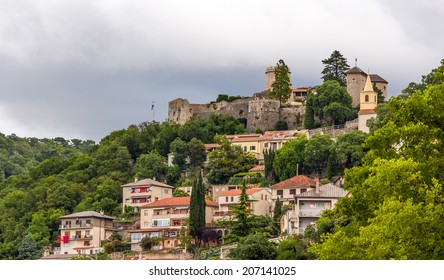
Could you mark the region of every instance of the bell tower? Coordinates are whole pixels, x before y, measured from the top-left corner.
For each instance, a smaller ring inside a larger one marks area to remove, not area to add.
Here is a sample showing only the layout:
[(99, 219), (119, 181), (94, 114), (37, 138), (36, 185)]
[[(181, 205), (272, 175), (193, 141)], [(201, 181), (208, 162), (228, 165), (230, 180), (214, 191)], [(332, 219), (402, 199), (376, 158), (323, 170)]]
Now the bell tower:
[(358, 114), (358, 129), (364, 132), (369, 133), (369, 128), (366, 123), (368, 119), (372, 118), (376, 118), (376, 114), (375, 109), (377, 105), (377, 93), (373, 89), (370, 75), (368, 73), (364, 89), (360, 94), (360, 110)]

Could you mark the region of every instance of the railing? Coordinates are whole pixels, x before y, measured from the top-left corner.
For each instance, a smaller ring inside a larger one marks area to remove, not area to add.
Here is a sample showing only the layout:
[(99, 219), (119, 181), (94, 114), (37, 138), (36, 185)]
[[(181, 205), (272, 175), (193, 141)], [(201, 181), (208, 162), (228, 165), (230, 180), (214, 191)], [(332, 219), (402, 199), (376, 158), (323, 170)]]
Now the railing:
[(72, 229), (85, 228), (89, 228), (93, 227), (93, 224), (63, 224), (59, 226), (59, 229)]
[(291, 194), (286, 194), (284, 195), (272, 195), (271, 199), (274, 200), (278, 199), (276, 198), (283, 199), (295, 199), (295, 196), (297, 195)]
[(70, 237), (70, 240), (80, 240), (89, 239), (93, 239), (93, 236), (91, 235), (74, 235)]
[(216, 211), (212, 214), (215, 216), (230, 216), (232, 215), (232, 211)]
[(299, 209), (299, 217), (320, 217), (321, 213), (324, 210), (318, 209), (319, 210), (313, 209)]

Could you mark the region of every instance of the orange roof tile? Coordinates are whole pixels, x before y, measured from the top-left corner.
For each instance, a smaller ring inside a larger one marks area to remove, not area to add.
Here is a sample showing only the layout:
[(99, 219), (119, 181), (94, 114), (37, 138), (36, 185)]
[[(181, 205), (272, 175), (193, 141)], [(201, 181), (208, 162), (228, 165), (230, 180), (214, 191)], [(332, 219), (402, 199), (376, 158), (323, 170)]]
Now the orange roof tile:
[(374, 109), (363, 109), (365, 110), (361, 110), (357, 113), (360, 115), (369, 114), (375, 114), (375, 113)]
[(312, 179), (304, 175), (298, 175), (300, 176), (295, 176), (286, 180), (280, 182), (276, 184), (271, 186), (270, 188), (276, 189), (280, 188), (297, 187), (314, 187), (316, 186), (316, 182)]
[[(241, 194), (241, 190), (239, 189), (232, 189), (234, 190), (230, 190), (222, 193), (218, 196), (230, 196), (239, 195)], [(247, 189), (246, 192), (249, 195), (253, 194), (262, 190), (264, 190), (264, 188), (250, 188), (252, 189)]]
[[(190, 198), (189, 196), (187, 197), (177, 197), (167, 198), (156, 201), (140, 206), (140, 208), (153, 208), (158, 207), (179, 206), (189, 206), (190, 204)], [(206, 206), (214, 207), (218, 207), (218, 204), (212, 201), (206, 200)]]
[(250, 172), (264, 172), (265, 170), (265, 166), (263, 165), (257, 165), (255, 166), (248, 171)]

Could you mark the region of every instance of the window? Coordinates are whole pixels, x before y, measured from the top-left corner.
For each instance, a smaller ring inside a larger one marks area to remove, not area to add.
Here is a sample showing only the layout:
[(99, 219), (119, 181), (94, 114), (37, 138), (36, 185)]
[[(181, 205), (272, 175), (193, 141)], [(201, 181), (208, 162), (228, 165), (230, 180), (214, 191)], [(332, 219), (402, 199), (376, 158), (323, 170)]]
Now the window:
[(247, 152), (247, 146), (244, 146), (243, 149), (244, 152)]
[(231, 197), (231, 202), (235, 201), (234, 200), (234, 197)]
[(153, 222), (153, 226), (157, 227), (156, 226), (162, 227), (160, 226), (170, 226), (170, 220), (168, 219), (166, 220), (154, 220)]
[(378, 101), (377, 100), (375, 95), (374, 98), (374, 102)]
[(304, 188), (300, 190), (300, 193), (303, 193), (307, 191), (308, 190)]
[(169, 192), (168, 189), (165, 189), (164, 192), (166, 194), (170, 193)]
[(91, 233), (90, 235), (90, 230), (85, 230), (85, 237), (90, 237)]
[(89, 219), (87, 219), (86, 222), (87, 225), (91, 225), (91, 220)]
[(365, 95), (365, 102), (369, 102), (369, 96), (367, 95)]
[(296, 189), (290, 189), (289, 192), (290, 190), (290, 195), (295, 195), (296, 193)]
[(264, 197), (262, 193), (261, 195), (261, 199), (262, 201)]
[(277, 190), (277, 194), (278, 196), (282, 196), (283, 194), (283, 190)]
[(132, 240), (135, 241), (140, 241), (142, 238), (142, 234), (140, 233), (136, 233), (132, 234)]
[(252, 151), (256, 150), (256, 146), (250, 146), (250, 150)]
[(144, 216), (148, 216), (148, 212), (149, 214), (148, 210), (144, 210)]
[(270, 144), (266, 143), (264, 145), (265, 148), (268, 148), (268, 145)]
[(225, 199), (225, 202), (229, 202), (227, 201), (229, 200), (227, 196)]
[(267, 195), (265, 195), (265, 200), (267, 200)]

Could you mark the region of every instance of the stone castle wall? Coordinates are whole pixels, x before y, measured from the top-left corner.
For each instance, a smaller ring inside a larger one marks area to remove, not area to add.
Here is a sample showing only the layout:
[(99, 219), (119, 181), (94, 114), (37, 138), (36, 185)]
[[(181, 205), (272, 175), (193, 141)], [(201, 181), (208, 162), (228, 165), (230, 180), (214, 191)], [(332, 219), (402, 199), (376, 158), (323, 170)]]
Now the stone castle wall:
[(245, 118), (247, 121), (247, 130), (252, 133), (258, 128), (264, 131), (274, 128), (279, 118), (283, 120), (287, 121), (289, 129), (302, 128), (305, 109), (303, 106), (297, 107), (279, 108), (279, 101), (266, 99), (254, 100), (256, 99), (240, 99), (229, 102), (223, 101), (218, 103), (208, 104), (190, 104), (188, 100), (179, 98), (169, 102), (168, 120), (180, 124), (184, 124), (189, 120), (195, 118), (208, 118), (212, 113), (230, 115), (236, 118)]

